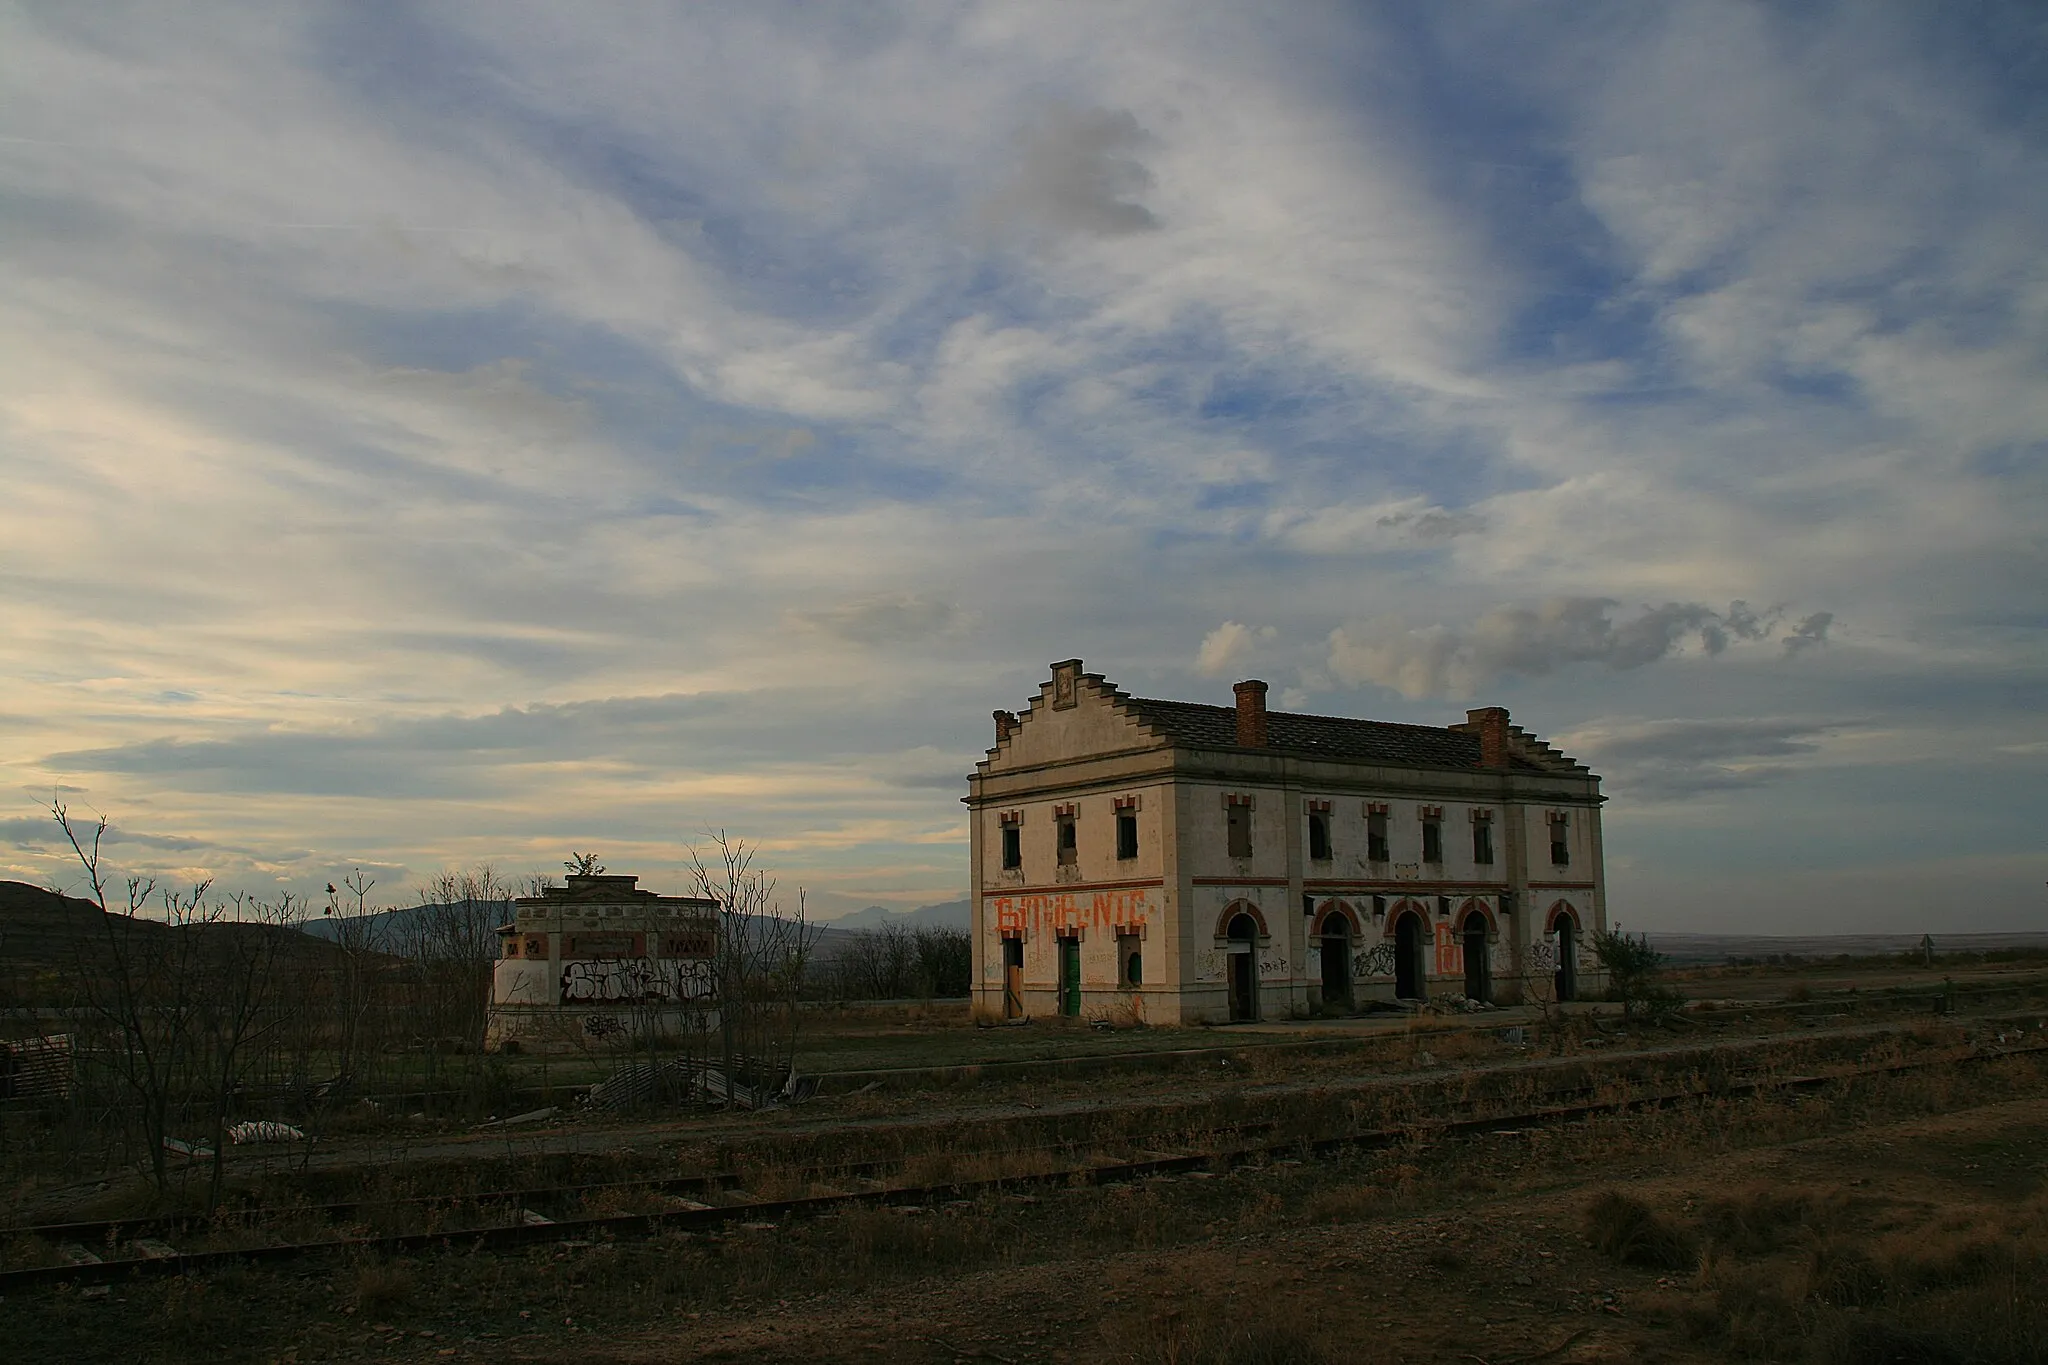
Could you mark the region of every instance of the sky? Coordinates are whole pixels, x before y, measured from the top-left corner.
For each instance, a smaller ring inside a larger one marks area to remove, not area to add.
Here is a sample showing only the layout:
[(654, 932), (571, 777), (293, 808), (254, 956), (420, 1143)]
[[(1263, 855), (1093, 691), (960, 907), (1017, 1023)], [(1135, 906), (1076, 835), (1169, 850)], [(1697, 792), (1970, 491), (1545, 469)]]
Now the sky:
[(1059, 659), (1077, 656), (1132, 694), (1227, 703), (1234, 679), (1266, 678), (1279, 708), (1443, 725), (1492, 704), (1603, 775), (1610, 914), (1631, 929), (1788, 933), (2048, 928), (2048, 14), (2032, 4), (884, 4), (0, 5), (0, 876), (77, 888), (48, 806), (109, 820), (109, 870), (276, 896), (363, 871), (392, 905), (446, 868), (557, 871), (573, 850), (678, 891), (688, 847), (723, 829), (817, 914), (956, 899), (967, 891), (965, 774)]

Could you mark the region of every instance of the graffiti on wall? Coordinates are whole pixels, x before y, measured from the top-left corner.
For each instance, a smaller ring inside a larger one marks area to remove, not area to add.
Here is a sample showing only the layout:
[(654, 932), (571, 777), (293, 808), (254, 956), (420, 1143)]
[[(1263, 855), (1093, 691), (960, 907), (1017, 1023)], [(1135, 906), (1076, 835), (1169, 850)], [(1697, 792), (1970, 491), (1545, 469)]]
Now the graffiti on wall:
[(1380, 942), (1356, 953), (1353, 959), (1353, 975), (1357, 978), (1394, 975), (1396, 970), (1395, 944), (1389, 942)]
[(1539, 942), (1528, 946), (1524, 951), (1527, 972), (1533, 975), (1549, 974), (1557, 970), (1557, 954), (1553, 944), (1546, 942)]
[(1464, 970), (1463, 943), (1460, 935), (1446, 931), (1437, 934), (1434, 949), (1434, 972), (1439, 975), (1461, 975)]
[(1159, 894), (1155, 887), (1094, 892), (1066, 892), (986, 897), (985, 906), (999, 932), (1018, 930), (1052, 932), (1076, 928), (1134, 928), (1144, 926), (1157, 909), (1153, 898)]
[(569, 1004), (672, 1002), (707, 999), (713, 994), (712, 965), (711, 961), (638, 958), (611, 958), (564, 962), (560, 982), (560, 1003)]

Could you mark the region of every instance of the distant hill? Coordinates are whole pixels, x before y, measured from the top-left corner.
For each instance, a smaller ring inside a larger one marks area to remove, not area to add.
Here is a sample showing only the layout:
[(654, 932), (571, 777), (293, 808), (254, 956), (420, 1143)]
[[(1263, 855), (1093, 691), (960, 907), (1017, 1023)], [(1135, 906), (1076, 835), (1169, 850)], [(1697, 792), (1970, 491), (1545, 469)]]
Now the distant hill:
[[(403, 955), (428, 926), (433, 915), (440, 907), (424, 905), (380, 911), (348, 920), (322, 915), (311, 917), (302, 926), (307, 934), (337, 942), (344, 922), (361, 923), (366, 935), (365, 945), (375, 950)], [(497, 907), (492, 915), (492, 928), (509, 921), (513, 912), (508, 900)]]
[(836, 930), (871, 929), (894, 923), (912, 927), (937, 927), (969, 929), (971, 921), (971, 902), (966, 899), (932, 904), (905, 911), (895, 911), (880, 905), (871, 905), (837, 918), (819, 922), (829, 929)]
[[(1709, 935), (1650, 931), (1645, 934), (1651, 945), (1677, 965), (1725, 963), (1739, 959), (1789, 956), (1820, 959), (1845, 955), (1862, 956), (1919, 952), (1922, 937), (1917, 934), (1877, 934), (1790, 936), (1766, 935)], [(1981, 952), (2020, 949), (2048, 950), (2048, 932), (1933, 934), (1934, 947), (1938, 953)]]
[[(75, 963), (81, 952), (94, 956), (105, 951), (109, 929), (118, 934), (150, 937), (178, 932), (171, 926), (147, 915), (105, 914), (92, 901), (19, 882), (0, 880), (0, 963), (11, 969), (63, 969)], [(198, 926), (199, 932), (225, 934), (281, 934), (284, 949), (297, 955), (325, 957), (332, 950), (309, 944), (303, 935), (272, 925), (225, 922)]]

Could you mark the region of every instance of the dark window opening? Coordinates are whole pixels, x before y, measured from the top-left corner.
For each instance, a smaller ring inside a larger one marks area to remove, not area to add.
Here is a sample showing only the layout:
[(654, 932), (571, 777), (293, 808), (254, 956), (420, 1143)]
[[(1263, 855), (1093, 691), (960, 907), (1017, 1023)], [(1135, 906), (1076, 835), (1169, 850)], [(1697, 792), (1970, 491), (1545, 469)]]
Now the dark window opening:
[(1481, 865), (1491, 865), (1494, 861), (1491, 821), (1482, 821), (1473, 823), (1473, 855), (1475, 863)]
[(1550, 827), (1551, 861), (1556, 866), (1568, 866), (1570, 859), (1567, 823), (1563, 818), (1551, 820)]
[(1368, 844), (1368, 860), (1374, 862), (1387, 862), (1390, 857), (1388, 833), (1388, 817), (1382, 813), (1375, 813), (1368, 816), (1367, 826)]
[(1422, 861), (1426, 863), (1441, 863), (1443, 859), (1441, 828), (1440, 822), (1435, 820), (1427, 820), (1422, 823)]
[(1118, 954), (1120, 985), (1125, 988), (1135, 988), (1142, 985), (1142, 957), (1140, 941), (1136, 935), (1118, 935)]
[(1062, 816), (1056, 821), (1057, 835), (1057, 863), (1068, 867), (1077, 863), (1077, 844), (1076, 821), (1073, 816)]
[(1002, 868), (1006, 870), (1014, 870), (1021, 867), (1021, 831), (1019, 827), (1012, 825), (1002, 827)]
[(1310, 813), (1308, 825), (1309, 857), (1314, 861), (1329, 861), (1332, 856), (1328, 814)]
[(1122, 860), (1135, 859), (1138, 855), (1138, 835), (1136, 813), (1128, 811), (1119, 811), (1116, 818), (1117, 859)]
[(1227, 808), (1227, 853), (1231, 858), (1248, 858), (1252, 856), (1251, 821), (1251, 807), (1242, 805), (1232, 805)]

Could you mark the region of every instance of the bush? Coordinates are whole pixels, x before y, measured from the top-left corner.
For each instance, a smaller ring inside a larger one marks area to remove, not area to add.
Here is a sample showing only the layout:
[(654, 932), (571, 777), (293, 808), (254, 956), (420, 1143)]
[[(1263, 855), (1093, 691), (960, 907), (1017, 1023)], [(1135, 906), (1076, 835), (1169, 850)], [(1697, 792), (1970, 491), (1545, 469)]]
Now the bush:
[(1586, 1235), (1596, 1250), (1620, 1262), (1652, 1269), (1683, 1270), (1692, 1268), (1697, 1262), (1698, 1249), (1690, 1233), (1660, 1217), (1641, 1201), (1611, 1189), (1597, 1196), (1584, 1216)]
[(1609, 980), (1609, 999), (1622, 1003), (1626, 1017), (1659, 1012), (1681, 1004), (1682, 997), (1661, 980), (1668, 961), (1665, 956), (1650, 947), (1646, 936), (1631, 937), (1616, 931), (1602, 930), (1595, 933), (1593, 943), (1596, 958)]

